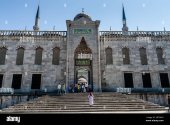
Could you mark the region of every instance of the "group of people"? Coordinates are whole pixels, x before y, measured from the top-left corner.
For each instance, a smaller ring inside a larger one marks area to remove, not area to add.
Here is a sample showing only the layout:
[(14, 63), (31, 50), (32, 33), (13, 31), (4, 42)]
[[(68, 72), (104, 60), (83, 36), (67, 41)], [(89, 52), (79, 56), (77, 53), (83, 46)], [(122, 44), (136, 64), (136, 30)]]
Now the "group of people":
[(69, 87), (69, 92), (74, 93), (84, 92), (88, 92), (92, 90), (91, 89), (90, 84), (89, 86), (87, 82), (83, 83), (81, 83), (71, 84)]
[(66, 94), (66, 88), (65, 83), (59, 83), (57, 87), (57, 91), (59, 95), (64, 94)]
[[(77, 92), (75, 93), (82, 92), (89, 92), (88, 96), (89, 106), (93, 106), (94, 102), (94, 97), (92, 91), (91, 93), (91, 89), (89, 89), (88, 84), (89, 83), (82, 83), (80, 84), (75, 84), (75, 86), (73, 86), (69, 89), (73, 92)], [(65, 83), (59, 83), (57, 87), (57, 91), (59, 95), (65, 94), (66, 92), (66, 88)]]

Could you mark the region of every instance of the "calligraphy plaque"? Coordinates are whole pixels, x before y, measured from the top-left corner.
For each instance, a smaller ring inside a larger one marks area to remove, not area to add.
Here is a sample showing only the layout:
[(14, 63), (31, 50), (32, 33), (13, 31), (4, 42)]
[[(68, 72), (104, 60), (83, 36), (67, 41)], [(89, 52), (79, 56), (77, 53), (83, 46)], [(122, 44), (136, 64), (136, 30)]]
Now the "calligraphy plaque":
[(91, 60), (89, 59), (76, 59), (75, 62), (76, 66), (90, 66), (91, 64)]
[(92, 34), (92, 29), (74, 29), (74, 34)]

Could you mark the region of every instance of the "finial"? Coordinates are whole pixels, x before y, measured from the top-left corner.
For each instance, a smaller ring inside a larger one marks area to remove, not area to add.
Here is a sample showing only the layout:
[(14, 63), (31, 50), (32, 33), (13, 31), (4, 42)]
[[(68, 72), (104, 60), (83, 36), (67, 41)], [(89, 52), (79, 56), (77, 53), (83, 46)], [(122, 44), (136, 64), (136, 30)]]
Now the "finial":
[(110, 32), (112, 30), (110, 25)]
[(53, 31), (55, 31), (55, 26), (53, 26)]
[(84, 8), (82, 8), (82, 13), (84, 13)]
[(166, 28), (164, 26), (164, 31), (166, 31)]
[(137, 25), (137, 32), (139, 30)]

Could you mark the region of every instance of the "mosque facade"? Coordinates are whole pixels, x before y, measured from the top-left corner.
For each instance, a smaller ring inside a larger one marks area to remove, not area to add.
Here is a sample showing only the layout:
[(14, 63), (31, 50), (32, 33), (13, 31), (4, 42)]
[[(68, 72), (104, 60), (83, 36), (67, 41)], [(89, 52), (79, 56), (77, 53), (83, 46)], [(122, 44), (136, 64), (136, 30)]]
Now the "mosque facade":
[(169, 93), (170, 63), (170, 31), (129, 31), (128, 29), (124, 7), (122, 9), (122, 18), (123, 26), (121, 31), (99, 31), (100, 20), (92, 20), (92, 18), (83, 12), (76, 15), (73, 20), (66, 20), (67, 31), (41, 31), (39, 25), (40, 18), (39, 11), (40, 11), (38, 6), (35, 20), (35, 24), (32, 31), (22, 30), (0, 30), (0, 88), (12, 88), (17, 91), (28, 92), (35, 90), (46, 91), (51, 92), (56, 90), (59, 83), (65, 83), (67, 92), (69, 91), (69, 86), (78, 83), (80, 79), (84, 79), (94, 92), (115, 91), (115, 92), (122, 91), (122, 92), (127, 91), (133, 93), (154, 93), (148, 97), (151, 101), (155, 101), (158, 98), (163, 99), (162, 103), (168, 104)]

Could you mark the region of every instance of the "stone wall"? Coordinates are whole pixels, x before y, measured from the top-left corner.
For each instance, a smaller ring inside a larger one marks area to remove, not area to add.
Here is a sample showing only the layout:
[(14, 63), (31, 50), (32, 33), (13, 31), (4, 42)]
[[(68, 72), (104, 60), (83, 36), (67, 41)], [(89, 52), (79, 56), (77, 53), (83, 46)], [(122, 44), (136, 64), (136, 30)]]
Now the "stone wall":
[(12, 105), (18, 104), (19, 103), (23, 103), (29, 100), (27, 100), (28, 98), (28, 96), (0, 96), (0, 110), (2, 108), (6, 108)]
[[(143, 72), (148, 73), (150, 73), (152, 85), (153, 88), (157, 88), (161, 87), (160, 79), (159, 77), (159, 73), (170, 73), (170, 52), (169, 54), (170, 46), (170, 42), (164, 41), (115, 41), (101, 41), (101, 69), (106, 72), (105, 73), (106, 84), (109, 88), (109, 86), (114, 87), (123, 87), (125, 86), (124, 79), (124, 75), (123, 77), (124, 72), (128, 72), (133, 73), (133, 77), (134, 85), (135, 88), (143, 88), (142, 75)], [(128, 65), (123, 65), (122, 48), (125, 47), (129, 48), (130, 52), (130, 64)], [(141, 65), (140, 55), (139, 50), (140, 46), (146, 48), (147, 57), (148, 61), (148, 65)], [(108, 47), (112, 48), (113, 64), (114, 65), (106, 65), (105, 53), (105, 49)], [(158, 60), (156, 52), (156, 47), (161, 47), (163, 50), (165, 59), (165, 63), (164, 65), (158, 64)]]
[[(0, 46), (4, 46), (8, 49), (7, 52), (7, 56), (6, 60), (5, 65), (0, 65), (0, 74), (4, 74), (2, 87), (10, 88), (12, 84), (13, 73), (14, 74), (22, 74), (22, 78), (21, 89), (26, 91), (30, 91), (31, 87), (32, 78), (32, 74), (42, 74), (41, 83), (41, 89), (47, 88), (47, 92), (49, 90), (56, 90), (56, 87), (59, 82), (65, 80), (64, 75), (65, 70), (66, 72), (66, 39), (63, 39), (59, 41), (54, 41), (56, 40), (51, 41), (47, 41), (42, 39), (41, 41), (24, 41), (24, 42), (8, 40), (9, 41), (4, 41), (0, 43)], [(25, 51), (24, 52), (24, 60), (23, 65), (16, 65), (17, 47), (18, 47), (20, 46), (24, 47)], [(34, 64), (35, 56), (35, 50), (39, 45), (42, 49), (43, 47), (42, 58), (42, 65), (36, 65)], [(52, 65), (53, 50), (52, 49), (56, 47), (59, 47), (61, 51), (60, 52), (60, 60), (59, 65)]]
[(170, 104), (168, 104), (168, 95), (170, 98), (170, 95), (168, 94), (148, 94), (150, 93), (146, 94), (141, 94), (143, 93), (139, 94), (131, 94), (127, 96), (131, 97), (141, 99), (145, 101), (151, 102), (157, 104), (164, 106), (169, 106)]

